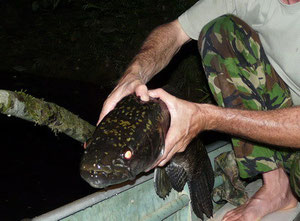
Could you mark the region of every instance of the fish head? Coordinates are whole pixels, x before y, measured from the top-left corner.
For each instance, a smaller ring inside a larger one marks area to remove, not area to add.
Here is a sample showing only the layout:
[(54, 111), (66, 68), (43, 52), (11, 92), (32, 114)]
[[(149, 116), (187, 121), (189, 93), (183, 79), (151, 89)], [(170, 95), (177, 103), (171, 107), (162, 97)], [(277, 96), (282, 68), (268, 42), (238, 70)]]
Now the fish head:
[(169, 113), (166, 107), (155, 99), (149, 102), (142, 102), (134, 95), (130, 95), (122, 100), (101, 122), (96, 129), (86, 148), (81, 161), (80, 171), (82, 178), (88, 182), (92, 186), (96, 188), (103, 188), (115, 184), (121, 183), (128, 180), (133, 180), (140, 173), (152, 166), (163, 149), (165, 136), (169, 123)]
[(96, 188), (104, 188), (104, 187), (123, 182), (127, 180), (131, 180), (135, 178), (135, 174), (132, 174), (131, 170), (130, 163), (133, 151), (129, 146), (126, 148), (116, 148), (113, 142), (106, 141), (101, 145), (101, 149), (97, 144), (90, 144), (85, 151), (82, 158), (80, 167), (80, 171), (81, 177), (85, 180), (92, 186)]

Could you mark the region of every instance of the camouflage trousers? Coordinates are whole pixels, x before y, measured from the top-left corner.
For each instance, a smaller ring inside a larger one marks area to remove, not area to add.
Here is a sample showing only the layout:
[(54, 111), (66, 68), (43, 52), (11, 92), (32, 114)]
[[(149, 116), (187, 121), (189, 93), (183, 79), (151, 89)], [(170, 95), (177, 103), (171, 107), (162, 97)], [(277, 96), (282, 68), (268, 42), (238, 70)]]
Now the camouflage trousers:
[[(270, 63), (264, 51), (257, 33), (242, 20), (232, 15), (224, 15), (209, 22), (203, 29), (200, 34), (198, 45), (202, 60), (203, 65), (210, 89), (218, 105), (223, 107), (252, 110), (271, 110), (289, 107), (293, 105), (288, 87), (278, 75)], [(239, 175), (243, 178), (247, 178), (282, 167), (290, 174), (291, 184), (299, 195), (299, 186), (300, 174), (299, 163), (299, 153), (289, 148), (283, 148), (252, 142), (241, 138), (233, 137), (232, 142), (239, 171)]]

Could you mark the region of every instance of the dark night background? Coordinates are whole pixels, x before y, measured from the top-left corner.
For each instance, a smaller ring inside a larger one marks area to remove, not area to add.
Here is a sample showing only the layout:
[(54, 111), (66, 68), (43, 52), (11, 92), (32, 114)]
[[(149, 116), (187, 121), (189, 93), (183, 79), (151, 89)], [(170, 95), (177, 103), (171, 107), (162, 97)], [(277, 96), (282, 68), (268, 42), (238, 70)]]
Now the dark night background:
[[(22, 90), (29, 94), (63, 106), (92, 124), (96, 123), (101, 109), (102, 103), (146, 37), (154, 27), (174, 19), (196, 2), (195, 0), (153, 0), (149, 1), (129, 0), (33, 0), (0, 0), (0, 89), (17, 90)], [(80, 158), (83, 148), (81, 144), (62, 134), (55, 135), (46, 127), (36, 126), (32, 123), (0, 114), (1, 131), (0, 190), (0, 220), (19, 220), (23, 218), (31, 218), (56, 208), (97, 191), (91, 187), (80, 178), (78, 169)], [(198, 82), (198, 87), (202, 92), (201, 97), (207, 96), (206, 85), (202, 82), (201, 77), (196, 81), (195, 74), (201, 72), (199, 59), (195, 41), (185, 46), (168, 67), (161, 76), (176, 76), (183, 73), (182, 82)], [(150, 87), (157, 87), (163, 85), (156, 84), (154, 80)], [(160, 77), (159, 82), (167, 82)]]

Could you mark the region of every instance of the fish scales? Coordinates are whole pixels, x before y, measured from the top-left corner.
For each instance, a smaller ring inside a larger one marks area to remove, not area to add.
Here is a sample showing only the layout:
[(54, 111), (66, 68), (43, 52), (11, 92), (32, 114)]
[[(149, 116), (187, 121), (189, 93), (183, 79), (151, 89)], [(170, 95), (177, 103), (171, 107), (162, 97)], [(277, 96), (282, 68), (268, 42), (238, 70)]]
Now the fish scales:
[[(152, 99), (148, 102), (144, 102), (134, 95), (128, 95), (121, 100), (116, 106), (101, 122), (96, 129), (92, 137), (89, 141), (85, 152), (82, 157), (80, 171), (82, 178), (86, 180), (90, 185), (96, 188), (102, 188), (134, 179), (140, 173), (150, 168), (156, 161), (163, 152), (165, 137), (170, 124), (170, 115), (167, 106), (159, 99)], [(168, 164), (164, 168), (155, 168), (154, 179), (154, 185), (157, 195), (165, 199), (173, 187), (177, 191), (181, 191), (187, 182), (189, 188), (192, 207), (194, 212), (199, 218), (203, 219), (203, 212), (207, 217), (211, 217), (213, 208), (212, 204), (211, 195), (214, 183), (214, 174), (205, 148), (199, 138), (195, 138), (188, 146), (185, 152), (175, 154)]]

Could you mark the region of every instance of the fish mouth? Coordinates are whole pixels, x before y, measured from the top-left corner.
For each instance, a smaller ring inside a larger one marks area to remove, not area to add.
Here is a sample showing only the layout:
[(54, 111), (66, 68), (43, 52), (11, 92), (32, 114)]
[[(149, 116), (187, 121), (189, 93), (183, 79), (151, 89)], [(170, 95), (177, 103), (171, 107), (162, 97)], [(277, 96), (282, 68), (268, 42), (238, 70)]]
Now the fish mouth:
[(91, 168), (84, 166), (82, 166), (80, 170), (80, 174), (83, 179), (93, 187), (96, 188), (104, 188), (112, 185), (121, 183), (126, 181), (135, 179), (135, 177), (131, 172), (129, 168), (125, 167), (114, 167), (109, 169), (103, 166), (101, 167), (106, 169), (102, 170), (100, 166), (100, 169)]

